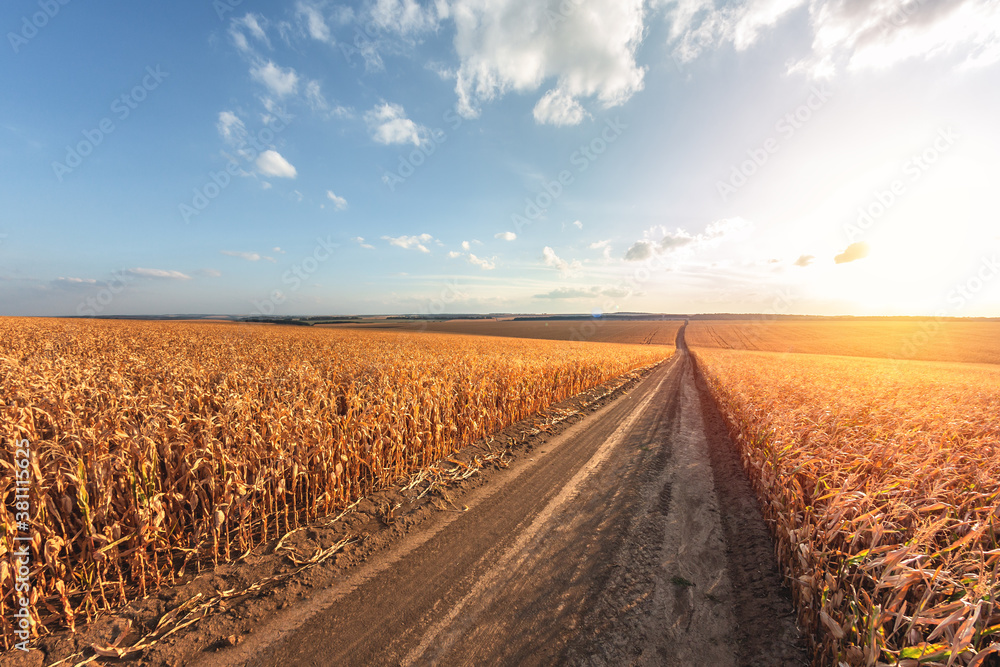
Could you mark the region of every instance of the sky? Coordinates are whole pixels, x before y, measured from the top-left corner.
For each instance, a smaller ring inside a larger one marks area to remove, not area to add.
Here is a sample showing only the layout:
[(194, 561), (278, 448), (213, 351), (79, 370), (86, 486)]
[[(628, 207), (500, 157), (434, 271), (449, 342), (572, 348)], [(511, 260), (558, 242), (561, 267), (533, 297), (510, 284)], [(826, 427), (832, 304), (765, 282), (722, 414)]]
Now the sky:
[(751, 312), (802, 314), (1000, 316), (1000, 122), (1000, 1), (988, 0), (372, 0), (361, 2), (208, 0), (159, 3), (8, 0), (0, 10), (0, 82), (0, 315), (116, 315), (194, 313), (281, 315), (492, 313)]

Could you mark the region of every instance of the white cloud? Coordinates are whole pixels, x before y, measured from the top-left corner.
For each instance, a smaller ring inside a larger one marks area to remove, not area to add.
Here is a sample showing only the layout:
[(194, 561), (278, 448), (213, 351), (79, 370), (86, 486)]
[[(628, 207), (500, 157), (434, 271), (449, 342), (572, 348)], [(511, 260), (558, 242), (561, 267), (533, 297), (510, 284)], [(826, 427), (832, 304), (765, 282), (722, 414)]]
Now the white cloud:
[(533, 117), (538, 124), (546, 124), (558, 126), (578, 125), (587, 115), (579, 101), (565, 91), (557, 88), (549, 91), (537, 102), (533, 110)]
[(220, 254), (236, 257), (250, 261), (258, 261), (263, 258), (258, 253), (252, 252), (233, 251), (229, 251), (223, 250)]
[(837, 0), (758, 0), (716, 8), (713, 0), (684, 0), (673, 3), (668, 16), (675, 57), (682, 61), (692, 60), (704, 51), (732, 42), (737, 50), (745, 50), (758, 42), (764, 33), (794, 11), (807, 8), (813, 40), (810, 54), (790, 66), (791, 71), (803, 71), (815, 76), (830, 76), (842, 67), (852, 70), (885, 68), (908, 59), (946, 57), (955, 58), (960, 68), (984, 66), (1000, 61), (1000, 7), (995, 0), (916, 0), (892, 2), (868, 2)]
[(472, 244), (482, 245), (481, 242), (475, 240), (471, 242), (463, 241), (461, 245), (466, 252), (452, 251), (448, 251), (448, 258), (455, 259), (464, 256), (470, 264), (477, 266), (485, 270), (491, 270), (496, 267), (495, 258), (491, 259), (482, 258), (468, 251), (470, 250)]
[(583, 229), (583, 223), (579, 220), (575, 220), (572, 224), (579, 229)]
[(193, 278), (178, 271), (170, 270), (154, 269), (137, 267), (137, 268), (126, 269), (125, 273), (136, 276), (154, 278), (176, 280), (189, 280)]
[(397, 237), (383, 236), (381, 238), (387, 241), (392, 245), (406, 249), (415, 249), (428, 254), (430, 251), (424, 244), (434, 240), (430, 234), (424, 233), (417, 236), (407, 236), (405, 235)]
[(634, 243), (626, 252), (624, 259), (628, 261), (643, 261), (653, 256), (654, 252), (654, 244), (647, 240), (641, 240)]
[(298, 2), (296, 6), (296, 14), (305, 22), (307, 31), (312, 38), (318, 41), (327, 42), (332, 42), (329, 28), (326, 24), (325, 20), (318, 8), (304, 2)]
[(543, 248), (543, 259), (546, 265), (557, 269), (561, 272), (565, 274), (573, 273), (580, 270), (582, 266), (579, 261), (568, 262), (557, 256), (554, 250), (547, 246)]
[(253, 78), (265, 85), (275, 96), (282, 97), (295, 93), (298, 87), (299, 78), (294, 69), (281, 67), (270, 61), (251, 68), (250, 72)]
[(447, 3), (439, 1), (424, 8), (414, 0), (377, 0), (371, 10), (372, 19), (377, 26), (383, 30), (405, 35), (437, 29), (439, 19), (448, 16), (448, 7)]
[(359, 244), (361, 248), (368, 249), (374, 249), (374, 246), (365, 242), (365, 238), (359, 236), (357, 237), (353, 237), (351, 240)]
[(633, 292), (629, 289), (625, 287), (611, 287), (591, 286), (589, 287), (560, 287), (545, 293), (537, 294), (532, 298), (541, 299), (590, 299), (601, 296), (616, 298), (623, 298), (631, 296), (641, 296), (642, 292)]
[(305, 87), (305, 93), (306, 101), (313, 110), (323, 112), (329, 110), (329, 105), (322, 92), (321, 87), (318, 81), (313, 80), (308, 82)]
[(261, 102), (267, 113), (265, 114), (261, 114), (262, 123), (269, 124), (275, 120), (275, 116), (278, 115), (293, 118), (295, 116), (290, 115), (284, 107), (280, 106), (276, 100), (267, 96), (261, 97)]
[(534, 295), (534, 298), (547, 299), (568, 299), (591, 298), (599, 295), (598, 289), (593, 288), (560, 287), (546, 293), (538, 294)]
[(241, 19), (234, 19), (234, 23), (241, 25), (247, 29), (253, 36), (264, 43), (269, 43), (261, 23), (266, 23), (266, 20), (252, 13), (248, 13)]
[(277, 254), (286, 254), (286, 251), (283, 250), (279, 247), (273, 247), (271, 251)]
[(322, 117), (331, 118), (353, 118), (353, 113), (350, 109), (338, 104), (336, 105), (331, 105), (323, 94), (320, 83), (314, 79), (305, 83), (303, 94), (306, 102), (311, 109)]
[(493, 261), (478, 257), (474, 254), (470, 253), (468, 257), (469, 263), (480, 267), (485, 270), (491, 270), (495, 268), (495, 262)]
[(332, 10), (333, 12), (332, 16), (337, 23), (344, 26), (349, 25), (356, 22), (358, 18), (354, 11), (351, 7), (343, 5), (335, 5)]
[(848, 245), (845, 251), (835, 256), (834, 260), (836, 264), (850, 263), (868, 257), (870, 250), (868, 244), (864, 242), (858, 242)]
[(698, 56), (704, 50), (717, 47), (725, 43), (732, 43), (738, 51), (746, 50), (754, 43), (763, 29), (774, 25), (789, 12), (806, 4), (808, 0), (752, 0), (748, 2), (731, 4), (716, 8), (714, 0), (685, 0), (674, 3), (667, 16), (670, 23), (670, 38), (674, 43), (674, 56), (681, 61), (689, 61)]
[(611, 259), (612, 248), (610, 244), (610, 239), (604, 240), (593, 242), (589, 246), (590, 249), (601, 249), (603, 258), (607, 261)]
[[(659, 249), (667, 251), (683, 247), (695, 242), (696, 238), (683, 229), (678, 229), (673, 232), (662, 230), (663, 235), (658, 244)], [(722, 235), (713, 233), (711, 238), (717, 238)]]
[(802, 254), (794, 263), (795, 266), (806, 267), (812, 264), (816, 260), (815, 256), (807, 254)]
[(386, 145), (412, 143), (417, 146), (421, 145), (426, 129), (407, 118), (403, 107), (397, 104), (383, 103), (365, 113), (364, 117), (373, 138), (376, 142)]
[(508, 241), (512, 241), (516, 240), (517, 236), (514, 232), (507, 231), (505, 232), (501, 232), (494, 235), (494, 238), (503, 240)]
[[(650, 258), (655, 254), (671, 252), (686, 247), (704, 238), (701, 234), (697, 238), (681, 228), (671, 232), (659, 225), (644, 232), (644, 238), (634, 243), (626, 252), (624, 259), (628, 261), (643, 261)], [(719, 238), (721, 234), (713, 234), (712, 238)]]
[(270, 176), (285, 178), (296, 178), (297, 174), (295, 167), (276, 151), (272, 150), (266, 150), (257, 159), (256, 164), (259, 171), (263, 174)]
[(432, 61), (425, 65), (426, 69), (436, 74), (441, 79), (445, 81), (454, 81), (457, 75), (457, 71), (440, 62)]
[[(271, 262), (275, 262), (274, 258), (267, 256), (263, 256), (255, 252), (231, 251), (222, 250), (220, 254), (240, 258), (249, 261), (255, 262), (263, 259)], [(275, 250), (280, 251), (277, 247)]]
[(714, 246), (731, 237), (752, 227), (752, 223), (740, 217), (716, 220), (706, 226), (705, 231), (694, 236), (682, 228), (671, 231), (661, 226), (655, 226), (644, 232), (643, 239), (637, 240), (626, 252), (624, 259), (628, 261), (643, 261), (657, 254), (673, 253), (685, 249)]
[(264, 29), (267, 23), (265, 18), (249, 13), (241, 18), (232, 19), (229, 31), (231, 37), (238, 48), (242, 51), (247, 53), (251, 53), (252, 49), (245, 33), (248, 33), (269, 48), (271, 46)]
[(715, 221), (707, 225), (704, 233), (698, 236), (697, 240), (708, 243), (720, 241), (742, 231), (748, 230), (753, 226), (751, 222), (741, 217), (734, 217)]
[(217, 124), (217, 129), (221, 137), (228, 142), (235, 144), (242, 143), (248, 134), (244, 123), (233, 111), (223, 111), (219, 113)]
[(921, 0), (917, 2), (896, 2), (860, 7), (847, 3), (837, 3), (829, 1), (810, 7), (810, 18), (814, 30), (813, 55), (797, 65), (819, 75), (831, 70), (837, 61), (847, 58), (847, 69), (881, 69), (912, 58), (929, 59), (933, 57), (949, 56), (961, 58), (960, 68), (990, 65), (1000, 60), (1000, 5), (994, 0)]
[(94, 279), (86, 279), (75, 277), (59, 277), (55, 280), (58, 282), (63, 282), (75, 284), (96, 284), (98, 280)]
[(480, 105), (512, 91), (525, 93), (538, 90), (546, 81), (555, 81), (535, 107), (535, 118), (539, 123), (571, 124), (580, 122), (586, 115), (579, 100), (593, 97), (605, 108), (622, 104), (643, 88), (644, 69), (636, 65), (635, 54), (643, 35), (643, 0), (591, 0), (584, 5), (569, 1), (559, 5), (528, 0), (502, 0), (495, 2), (476, 0), (456, 0), (450, 9), (457, 29), (453, 44), (461, 62), (456, 79), (459, 112), (468, 117), (478, 116)]
[(251, 48), (246, 37), (242, 32), (235, 30), (231, 30), (230, 33), (234, 43), (239, 50), (245, 52), (250, 52)]
[(327, 190), (326, 193), (327, 198), (333, 202), (334, 206), (337, 210), (343, 210), (347, 208), (347, 200), (344, 198), (337, 195), (333, 192), (331, 190)]

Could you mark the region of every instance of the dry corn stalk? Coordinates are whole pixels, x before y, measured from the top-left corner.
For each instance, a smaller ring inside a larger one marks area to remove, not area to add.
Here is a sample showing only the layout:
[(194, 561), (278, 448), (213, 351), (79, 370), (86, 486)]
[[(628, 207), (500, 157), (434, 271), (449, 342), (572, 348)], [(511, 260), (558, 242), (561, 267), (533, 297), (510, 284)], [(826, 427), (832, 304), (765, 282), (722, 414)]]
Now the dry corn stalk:
[(776, 540), (779, 559), (791, 581), (802, 627), (811, 632), (818, 665), (935, 664), (948, 665), (997, 664), (996, 644), (1000, 639), (1000, 541), (1000, 366), (912, 362), (826, 356), (699, 349), (696, 353), (758, 493)]

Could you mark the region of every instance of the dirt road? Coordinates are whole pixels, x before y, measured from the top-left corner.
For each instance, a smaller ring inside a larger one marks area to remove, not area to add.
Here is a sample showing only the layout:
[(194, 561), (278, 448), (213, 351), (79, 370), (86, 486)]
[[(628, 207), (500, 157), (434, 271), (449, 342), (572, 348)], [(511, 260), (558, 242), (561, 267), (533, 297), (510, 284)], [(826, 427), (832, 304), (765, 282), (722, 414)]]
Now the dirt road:
[(397, 546), (349, 572), (340, 584), (315, 594), (265, 622), (236, 647), (204, 656), (201, 665), (492, 665), (575, 664), (598, 665), (799, 665), (807, 662), (798, 640), (790, 598), (773, 561), (771, 542), (717, 413), (699, 387), (690, 357), (682, 345), (673, 359), (657, 368), (627, 394), (564, 431), (531, 456), (465, 498), (467, 512), (439, 512), (440, 518), (406, 536)]

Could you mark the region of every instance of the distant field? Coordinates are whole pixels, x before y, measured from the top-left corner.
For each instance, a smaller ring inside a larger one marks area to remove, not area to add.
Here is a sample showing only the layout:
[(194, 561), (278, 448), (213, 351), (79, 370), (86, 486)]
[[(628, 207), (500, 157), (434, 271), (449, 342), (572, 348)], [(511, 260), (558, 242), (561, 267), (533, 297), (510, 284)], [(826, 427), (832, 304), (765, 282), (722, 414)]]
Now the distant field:
[(837, 355), (865, 357), (909, 359), (927, 361), (952, 361), (986, 363), (1000, 363), (1000, 322), (868, 321), (785, 321), (739, 320), (733, 321), (693, 320), (684, 335), (689, 346), (694, 347)]
[(394, 329), (425, 332), (558, 340), (575, 340), (632, 344), (674, 345), (677, 332), (683, 322), (678, 320), (658, 321), (626, 321), (593, 319), (581, 321), (525, 321), (503, 320), (456, 320), (441, 322), (411, 323), (399, 321), (379, 321), (374, 323), (317, 325), (324, 328), (357, 329)]

